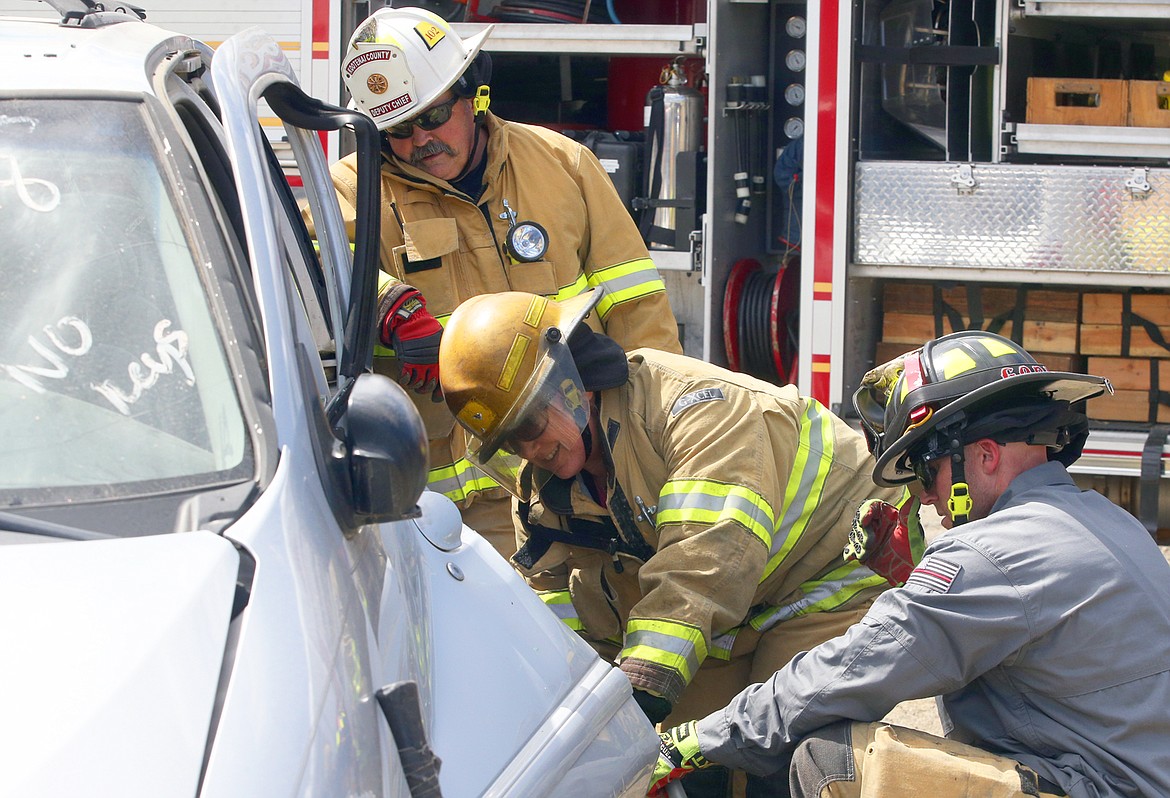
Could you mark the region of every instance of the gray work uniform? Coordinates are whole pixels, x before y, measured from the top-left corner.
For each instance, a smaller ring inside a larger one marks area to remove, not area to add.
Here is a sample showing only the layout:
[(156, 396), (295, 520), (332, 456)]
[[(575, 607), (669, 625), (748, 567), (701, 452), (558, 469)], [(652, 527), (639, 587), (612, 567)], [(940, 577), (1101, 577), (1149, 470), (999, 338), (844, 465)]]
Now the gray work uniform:
[(1022, 762), (1074, 798), (1113, 796), (1170, 796), (1170, 567), (1140, 523), (1096, 492), (1078, 490), (1061, 464), (1051, 461), (1017, 476), (986, 518), (947, 531), (934, 540), (905, 586), (880, 595), (863, 620), (843, 635), (802, 654), (766, 682), (749, 687), (724, 708), (698, 722), (699, 748), (714, 762), (761, 774), (773, 773), (802, 736), (836, 720), (877, 721), (899, 702), (940, 694), (947, 736)]

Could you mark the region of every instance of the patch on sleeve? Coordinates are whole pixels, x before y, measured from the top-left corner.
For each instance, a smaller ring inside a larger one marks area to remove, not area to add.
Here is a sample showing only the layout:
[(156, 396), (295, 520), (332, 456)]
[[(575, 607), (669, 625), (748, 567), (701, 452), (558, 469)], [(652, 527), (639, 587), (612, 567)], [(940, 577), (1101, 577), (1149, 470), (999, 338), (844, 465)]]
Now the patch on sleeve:
[(948, 593), (955, 579), (961, 571), (961, 566), (937, 556), (929, 556), (920, 562), (905, 583), (906, 588), (914, 587), (924, 592), (937, 593)]
[(706, 402), (720, 400), (724, 400), (725, 396), (720, 388), (708, 388), (692, 392), (679, 397), (673, 406), (671, 412), (672, 417), (678, 416), (683, 411), (695, 405)]

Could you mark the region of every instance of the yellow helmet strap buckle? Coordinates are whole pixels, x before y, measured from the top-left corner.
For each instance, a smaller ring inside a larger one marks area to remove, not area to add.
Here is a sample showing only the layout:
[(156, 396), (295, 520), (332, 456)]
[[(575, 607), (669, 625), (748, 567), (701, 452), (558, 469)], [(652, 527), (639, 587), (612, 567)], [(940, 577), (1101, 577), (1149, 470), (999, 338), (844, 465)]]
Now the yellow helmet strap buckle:
[(473, 108), (477, 117), (482, 116), (488, 110), (490, 103), (490, 88), (486, 85), (481, 85), (477, 87), (473, 100)]
[(952, 464), (951, 473), (951, 486), (947, 504), (948, 512), (955, 527), (969, 521), (973, 506), (969, 488), (965, 475), (965, 461), (962, 444), (957, 437), (952, 442), (950, 458)]
[(961, 525), (969, 520), (973, 504), (970, 496), (968, 484), (964, 482), (952, 483), (947, 506), (954, 525)]

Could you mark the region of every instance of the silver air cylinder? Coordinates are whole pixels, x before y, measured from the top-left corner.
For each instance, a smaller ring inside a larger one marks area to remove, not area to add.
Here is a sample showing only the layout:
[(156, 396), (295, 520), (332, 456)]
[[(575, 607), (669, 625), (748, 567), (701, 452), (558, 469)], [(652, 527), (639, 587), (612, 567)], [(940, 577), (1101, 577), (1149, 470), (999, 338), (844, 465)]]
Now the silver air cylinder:
[[(677, 157), (682, 152), (696, 152), (701, 149), (704, 106), (703, 96), (699, 91), (686, 85), (686, 79), (680, 64), (675, 63), (663, 69), (662, 82), (663, 121), (662, 140), (662, 156), (659, 162), (657, 151), (651, 153), (651, 164), (660, 163), (661, 184), (656, 198), (660, 200), (677, 200), (680, 196), (694, 199), (695, 186), (680, 186)], [(673, 207), (660, 207), (655, 209), (653, 227), (671, 231), (677, 231), (677, 210)], [(673, 248), (666, 244), (651, 242), (651, 248), (664, 249)], [(649, 99), (645, 109), (647, 120), (651, 117)]]

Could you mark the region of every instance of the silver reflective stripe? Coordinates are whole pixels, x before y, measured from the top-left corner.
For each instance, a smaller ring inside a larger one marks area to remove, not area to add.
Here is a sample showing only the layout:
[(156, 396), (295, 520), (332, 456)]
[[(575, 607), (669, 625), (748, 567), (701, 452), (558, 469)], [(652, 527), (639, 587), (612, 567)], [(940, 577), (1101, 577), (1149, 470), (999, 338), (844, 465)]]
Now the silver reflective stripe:
[(802, 419), (796, 460), (786, 488), (783, 511), (775, 532), (763, 578), (770, 576), (789, 553), (803, 534), (820, 500), (826, 478), (831, 465), (833, 446), (832, 416), (819, 402), (809, 399), (809, 405)]
[(482, 472), (468, 458), (460, 458), (456, 463), (432, 469), (428, 474), (428, 487), (431, 491), (441, 493), (457, 503), (464, 501), (471, 494), (498, 487), (498, 483)]
[(738, 627), (723, 634), (716, 636), (712, 641), (711, 646), (710, 657), (717, 659), (727, 661), (731, 660), (731, 652), (739, 629)]
[(745, 487), (696, 479), (692, 480), (673, 480), (664, 485), (659, 497), (659, 508), (656, 520), (659, 525), (670, 523), (689, 523), (712, 524), (725, 519), (738, 521), (753, 534), (760, 538), (766, 546), (770, 545), (773, 535), (773, 522), (770, 509), (759, 495)]
[[(650, 629), (637, 629), (626, 633), (624, 648), (620, 656), (623, 659), (630, 656), (655, 662), (666, 667), (672, 667), (682, 673), (684, 680), (688, 682), (692, 679), (702, 661), (691, 641), (669, 634)], [(666, 661), (667, 658), (637, 651), (635, 649), (650, 649), (656, 652), (662, 652), (677, 659), (677, 666), (685, 666), (685, 670)]]
[(569, 591), (540, 591), (538, 596), (545, 605), (564, 623), (572, 629), (580, 631), (583, 627), (575, 607), (571, 602), (571, 597)]
[[(877, 575), (866, 567), (853, 563), (855, 567), (847, 570), (841, 577), (801, 585), (806, 594), (796, 601), (786, 605), (771, 607), (753, 617), (750, 622), (751, 626), (761, 632), (768, 630), (777, 624), (795, 617), (817, 612), (833, 610), (842, 605), (858, 593), (875, 586), (887, 584), (885, 578)], [(840, 573), (840, 568), (834, 573)]]

